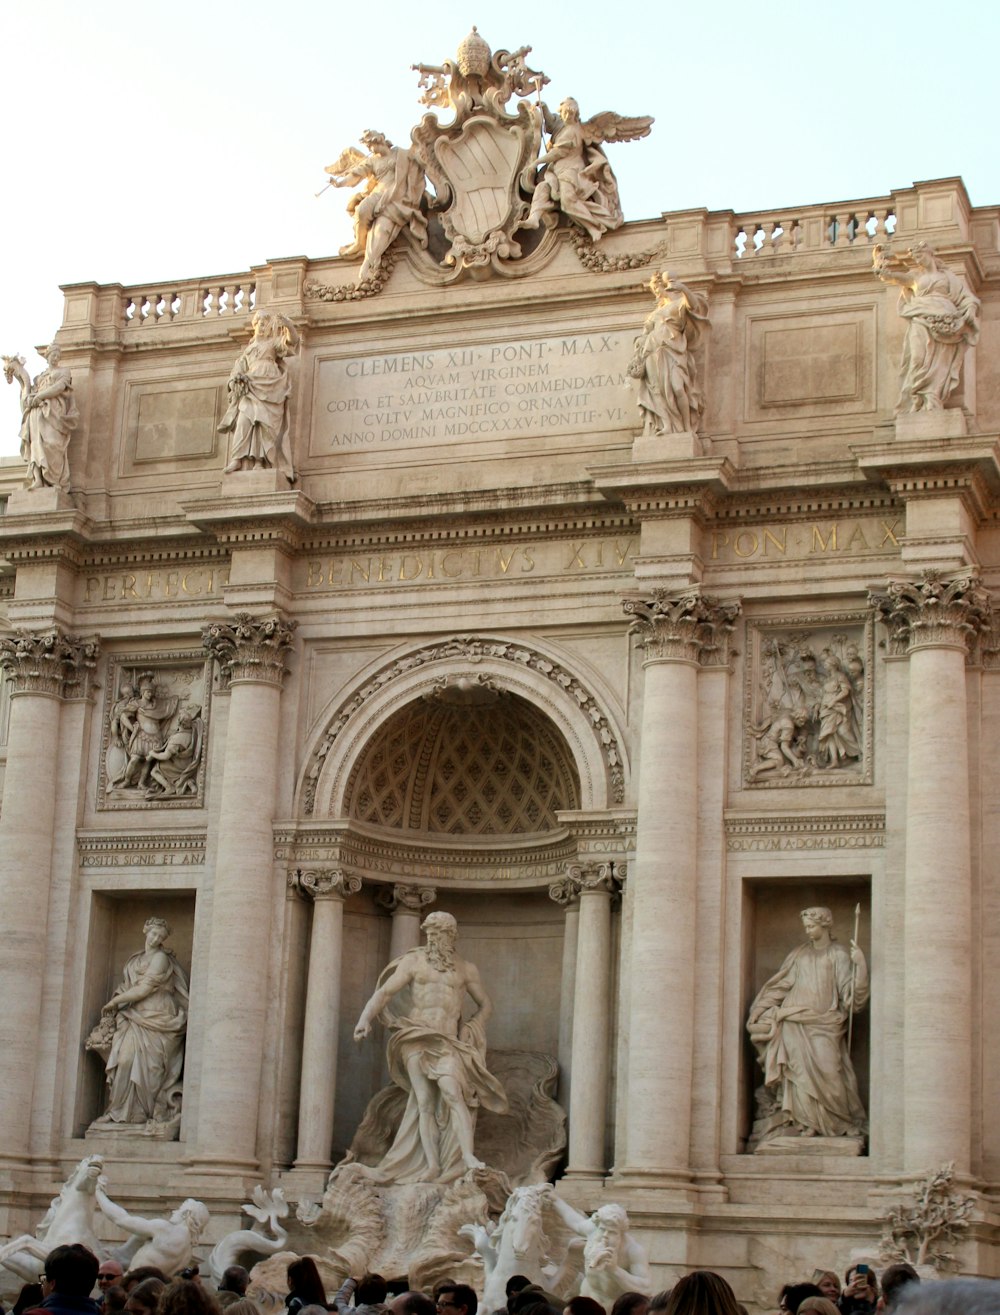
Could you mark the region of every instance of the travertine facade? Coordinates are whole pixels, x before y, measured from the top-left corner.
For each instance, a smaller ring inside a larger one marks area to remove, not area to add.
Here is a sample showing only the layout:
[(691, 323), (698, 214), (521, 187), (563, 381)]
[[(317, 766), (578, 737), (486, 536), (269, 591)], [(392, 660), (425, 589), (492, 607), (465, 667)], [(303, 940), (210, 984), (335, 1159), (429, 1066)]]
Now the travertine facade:
[[(948, 178), (866, 201), (746, 216), (693, 210), (586, 235), (548, 195), (522, 254), (478, 258), (467, 240), (453, 269), (433, 225), (428, 246), (400, 219), (384, 252), (361, 234), (351, 257), (276, 261), (242, 274), (139, 287), (70, 285), (57, 341), (79, 415), (69, 441), (69, 487), (23, 488), (25, 466), (2, 465), (0, 759), (5, 770), (0, 818), (0, 1227), (28, 1232), (71, 1166), (95, 1149), (116, 1157), (110, 1194), (134, 1215), (163, 1218), (186, 1196), (209, 1204), (215, 1243), (257, 1183), (316, 1198), (385, 1078), (382, 1044), (355, 1045), (351, 1032), (386, 962), (416, 945), (426, 912), (451, 912), (494, 1005), (487, 1062), (507, 1050), (557, 1057), (569, 1156), (558, 1190), (578, 1210), (624, 1204), (660, 1287), (687, 1266), (719, 1268), (750, 1306), (774, 1306), (774, 1283), (876, 1248), (886, 1213), (906, 1185), (949, 1162), (976, 1203), (959, 1257), (966, 1272), (1000, 1274), (996, 1205), (1000, 1189), (1000, 1042), (988, 1022), (1000, 985), (1000, 680), (996, 612), (1000, 578), (1000, 207), (972, 208), (960, 181)], [(827, 909), (846, 956), (857, 907), (871, 1002), (853, 1011), (846, 985), (820, 1054), (847, 1040), (866, 1126), (861, 1136), (800, 1136), (748, 1148), (761, 1072), (746, 1027), (750, 1004), (802, 939), (801, 910)], [(99, 1135), (107, 1100), (103, 1059), (84, 1044), (156, 917), (190, 982), (179, 1137)], [(274, 395), (255, 403), (251, 318), (275, 332)], [(898, 314), (890, 274), (909, 300), (952, 297), (955, 313)], [(362, 255), (381, 272), (353, 293)]]

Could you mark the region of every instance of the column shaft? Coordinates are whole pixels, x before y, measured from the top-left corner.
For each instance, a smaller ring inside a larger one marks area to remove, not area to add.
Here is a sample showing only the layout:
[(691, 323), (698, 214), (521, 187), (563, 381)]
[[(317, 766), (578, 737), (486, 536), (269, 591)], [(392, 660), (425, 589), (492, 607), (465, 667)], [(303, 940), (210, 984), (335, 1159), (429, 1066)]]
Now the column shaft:
[(299, 1109), (297, 1168), (330, 1168), (335, 1103), (342, 967), (343, 899), (340, 894), (318, 895), (313, 905), (313, 920), (310, 946)]
[(581, 890), (575, 983), (572, 1047), (574, 1070), (569, 1113), (569, 1153), (568, 1176), (604, 1176), (606, 1169), (605, 1141), (607, 1116), (610, 1032), (611, 890), (603, 884)]
[(267, 968), (273, 884), (272, 833), (279, 720), (280, 686), (246, 681), (233, 684), (219, 815), (219, 838), (212, 904), (212, 932), (203, 992), (206, 1002), (205, 1055), (198, 1109), (197, 1160), (222, 1161), (244, 1169), (256, 1168), (256, 1134), (261, 1058), (259, 1045), (268, 1006)]
[(0, 816), (0, 905), (9, 912), (16, 909), (16, 917), (5, 917), (0, 928), (0, 1053), (5, 1057), (0, 1069), (0, 1158), (18, 1160), (28, 1153), (45, 950), (56, 799), (53, 784), (58, 752), (61, 702), (57, 696), (25, 692), (12, 697), (2, 812)]
[(690, 963), (694, 943), (697, 860), (697, 667), (689, 660), (654, 660), (646, 664), (635, 862), (631, 865), (634, 918), (632, 942), (629, 1067), (623, 1091), (628, 1110), (628, 1163), (619, 1170), (628, 1176), (687, 1177), (692, 1074), (694, 973), (681, 967)]
[(965, 646), (915, 648), (910, 655), (909, 734), (906, 817), (906, 885), (904, 927), (905, 981), (904, 1030), (905, 1168), (913, 1173), (952, 1159), (960, 1173), (969, 1170), (971, 1122), (971, 880)]

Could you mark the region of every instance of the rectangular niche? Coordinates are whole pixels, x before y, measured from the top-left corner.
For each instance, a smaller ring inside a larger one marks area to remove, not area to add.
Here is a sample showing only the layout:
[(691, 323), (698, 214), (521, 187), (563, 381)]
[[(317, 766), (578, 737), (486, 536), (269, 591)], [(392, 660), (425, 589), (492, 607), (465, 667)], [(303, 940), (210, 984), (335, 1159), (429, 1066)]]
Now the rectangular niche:
[(744, 684), (742, 773), (744, 786), (753, 789), (871, 784), (873, 768), (873, 683), (874, 641), (872, 625), (867, 613), (853, 613), (748, 621)]
[(79, 1036), (79, 1064), (75, 1106), (73, 1136), (84, 1137), (87, 1128), (106, 1108), (105, 1063), (96, 1051), (86, 1049), (87, 1038), (101, 1017), (101, 1009), (122, 982), (124, 968), (129, 958), (144, 948), (144, 923), (151, 917), (164, 918), (172, 930), (164, 948), (174, 952), (186, 977), (190, 980), (195, 913), (195, 893), (189, 892), (136, 891), (94, 892), (91, 904), (85, 978)]
[[(871, 971), (871, 882), (868, 874), (842, 877), (749, 879), (743, 882), (743, 966), (739, 1025), (742, 1043), (740, 1082), (740, 1125), (737, 1131), (741, 1146), (746, 1146), (754, 1123), (756, 1093), (763, 1083), (763, 1072), (746, 1027), (751, 1006), (767, 981), (778, 973), (793, 950), (808, 943), (800, 916), (803, 910), (819, 906), (829, 908), (833, 916), (832, 937), (848, 951), (854, 931), (855, 909), (860, 904), (859, 943)], [(854, 1013), (850, 1054), (862, 1107), (870, 1115), (870, 1001)]]
[(97, 805), (100, 810), (187, 808), (204, 806), (206, 747), (211, 695), (211, 668), (203, 650), (151, 654), (110, 656), (102, 725)]

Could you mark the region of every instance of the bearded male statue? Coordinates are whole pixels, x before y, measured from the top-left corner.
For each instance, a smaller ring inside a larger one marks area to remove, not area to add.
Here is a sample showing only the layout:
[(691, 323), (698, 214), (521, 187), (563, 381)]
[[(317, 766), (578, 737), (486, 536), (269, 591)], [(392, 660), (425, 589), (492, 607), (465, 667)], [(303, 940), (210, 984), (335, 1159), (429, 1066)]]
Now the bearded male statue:
[[(408, 951), (386, 967), (354, 1030), (355, 1040), (367, 1039), (376, 1018), (390, 1029), (386, 1058), (392, 1082), (407, 1093), (407, 1103), (391, 1148), (369, 1174), (385, 1184), (449, 1182), (485, 1165), (474, 1154), (475, 1117), (479, 1104), (500, 1115), (508, 1110), (507, 1096), (499, 1082), (486, 1068), (486, 1025), (492, 1013), (491, 1001), (483, 988), (477, 967), (456, 955), (457, 923), (452, 915), (440, 911), (430, 914), (421, 925), (428, 944)], [(467, 994), (477, 1009), (465, 1023), (461, 1018)]]

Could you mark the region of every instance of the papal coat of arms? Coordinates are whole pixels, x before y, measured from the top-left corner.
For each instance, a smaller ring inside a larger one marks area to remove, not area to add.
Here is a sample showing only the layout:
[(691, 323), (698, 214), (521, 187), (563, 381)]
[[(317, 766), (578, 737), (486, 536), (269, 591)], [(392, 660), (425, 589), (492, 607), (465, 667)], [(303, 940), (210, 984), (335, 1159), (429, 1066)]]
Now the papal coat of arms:
[[(439, 65), (413, 65), (420, 74), (421, 101), (432, 108), (412, 131), (412, 146), (395, 146), (382, 134), (369, 130), (360, 137), (370, 154), (348, 147), (328, 169), (332, 186), (363, 186), (347, 206), (355, 225), (355, 238), (339, 254), (364, 257), (357, 279), (358, 288), (377, 292), (384, 277), (389, 249), (405, 229), (413, 247), (455, 278), (465, 270), (480, 278), (496, 271), (517, 273), (517, 262), (560, 222), (576, 225), (591, 243), (623, 222), (616, 180), (601, 146), (607, 142), (634, 140), (649, 134), (652, 117), (628, 118), (609, 111), (583, 121), (576, 101), (566, 97), (555, 115), (540, 97), (549, 77), (527, 65), (530, 46), (493, 52), (474, 26), (454, 58)], [(436, 109), (450, 110), (451, 120), (441, 123)], [(515, 113), (507, 107), (516, 98)]]

